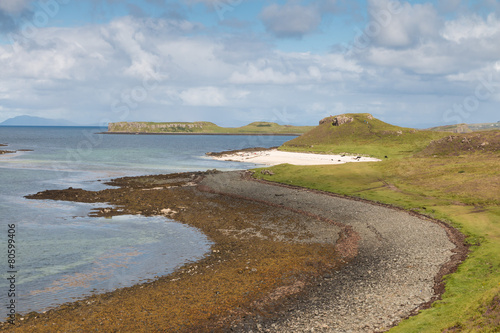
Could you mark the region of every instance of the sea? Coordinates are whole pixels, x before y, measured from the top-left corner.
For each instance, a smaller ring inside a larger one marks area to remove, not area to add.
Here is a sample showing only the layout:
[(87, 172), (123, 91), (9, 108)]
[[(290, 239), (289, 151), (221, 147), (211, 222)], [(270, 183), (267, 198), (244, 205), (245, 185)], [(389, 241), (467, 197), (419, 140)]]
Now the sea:
[(205, 152), (230, 150), (254, 147), (269, 147), (278, 146), (294, 137), (286, 136), (173, 135), (117, 135), (101, 134), (107, 128), (91, 127), (0, 127), (0, 143), (8, 145), (2, 150), (26, 150), (11, 154), (0, 155), (0, 311), (0, 322), (13, 311), (7, 307), (14, 300), (16, 313), (23, 314), (33, 311), (41, 312), (87, 296), (141, 283), (172, 273), (178, 266), (204, 258), (213, 243), (199, 230), (164, 217), (146, 217), (138, 215), (128, 215), (109, 218), (88, 217), (93, 208), (108, 206), (100, 203), (90, 204), (48, 200), (28, 200), (23, 196), (49, 189), (82, 188), (88, 190), (100, 190), (106, 188), (104, 181), (118, 177), (218, 169), (224, 171), (253, 168), (255, 164), (234, 162), (216, 161), (206, 156)]

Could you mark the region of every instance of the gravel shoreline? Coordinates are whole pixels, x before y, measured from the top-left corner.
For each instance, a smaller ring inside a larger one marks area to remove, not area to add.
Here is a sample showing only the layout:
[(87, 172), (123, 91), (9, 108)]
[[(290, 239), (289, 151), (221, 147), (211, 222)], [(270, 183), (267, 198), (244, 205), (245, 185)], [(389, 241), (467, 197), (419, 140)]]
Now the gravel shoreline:
[(251, 181), (240, 172), (230, 172), (208, 176), (200, 183), (216, 192), (257, 200), (316, 214), (353, 228), (360, 237), (357, 256), (335, 274), (327, 276), (300, 301), (290, 306), (286, 314), (282, 314), (277, 320), (241, 324), (234, 327), (234, 331), (249, 332), (378, 332), (387, 330), (437, 299), (442, 291), (441, 276), (454, 270), (466, 253), (462, 237), (432, 220), (416, 216), (400, 210), (359, 200), (348, 199), (303, 189)]
[(23, 332), (79, 332), (83, 329), (104, 331), (259, 332), (377, 332), (386, 330), (438, 298), (443, 289), (442, 276), (452, 271), (464, 257), (466, 251), (461, 234), (442, 223), (387, 206), (312, 190), (254, 180), (244, 171), (226, 172), (208, 171), (204, 172), (119, 178), (108, 183), (116, 187), (95, 192), (72, 188), (39, 192), (26, 198), (108, 203), (114, 206), (96, 209), (91, 215), (108, 217), (125, 214), (164, 215), (200, 229), (214, 241), (211, 253), (198, 262), (188, 263), (175, 272), (150, 282), (95, 295), (44, 313), (32, 313), (17, 321), (15, 326), (0, 324), (0, 330)]

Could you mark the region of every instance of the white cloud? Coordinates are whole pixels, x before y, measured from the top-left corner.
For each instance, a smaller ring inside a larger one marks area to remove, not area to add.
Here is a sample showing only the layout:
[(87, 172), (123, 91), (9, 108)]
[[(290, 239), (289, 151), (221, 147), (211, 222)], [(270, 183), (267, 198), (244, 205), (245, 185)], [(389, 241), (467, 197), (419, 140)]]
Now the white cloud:
[(229, 79), (229, 82), (237, 84), (289, 84), (296, 83), (298, 78), (296, 74), (292, 72), (288, 73), (282, 73), (270, 67), (263, 68), (259, 68), (254, 64), (249, 64), (246, 69), (245, 73), (234, 72)]
[(462, 0), (440, 0), (439, 3), (438, 7), (440, 10), (441, 11), (446, 13), (455, 12), (458, 10), (461, 5)]
[(195, 88), (190, 88), (181, 92), (180, 97), (185, 105), (194, 106), (223, 106), (227, 104), (227, 100), (225, 96), (222, 91), (218, 88), (214, 87), (197, 87)]
[(442, 23), (441, 19), (433, 5), (429, 3), (412, 5), (407, 2), (402, 2), (391, 0), (369, 0), (369, 7), (370, 21), (364, 32), (374, 41), (377, 46), (390, 47), (407, 47), (412, 46), (424, 41), (435, 38)]
[(487, 40), (494, 37), (498, 43), (500, 35), (500, 21), (495, 14), (492, 13), (485, 19), (476, 14), (472, 14), (468, 16), (462, 16), (458, 19), (446, 22), (442, 34), (443, 38), (456, 43), (462, 42), (466, 40), (475, 39), (477, 40), (482, 39)]
[(445, 53), (436, 45), (432, 44), (413, 49), (397, 50), (381, 48), (372, 48), (366, 58), (370, 63), (377, 66), (381, 66), (389, 68), (398, 68), (411, 71), (416, 74), (434, 74), (432, 75), (447, 74), (455, 71), (462, 65), (457, 60)]
[(17, 14), (21, 12), (28, 7), (29, 3), (34, 1), (32, 0), (4, 0), (0, 1), (0, 10), (12, 14)]
[[(227, 31), (223, 34), (196, 23), (178, 19), (155, 19), (123, 17), (104, 24), (65, 28), (38, 28), (32, 39), (20, 40), (15, 46), (0, 44), (0, 108), (0, 121), (9, 116), (25, 114), (66, 118), (84, 123), (106, 118), (111, 120), (192, 121), (199, 120), (209, 107), (212, 120), (238, 125), (247, 120), (269, 120), (276, 116), (272, 110), (288, 110), (288, 120), (298, 123), (315, 124), (324, 115), (347, 112), (368, 112), (384, 116), (386, 120), (412, 118), (399, 113), (419, 114), (424, 108), (440, 122), (444, 110), (474, 91), (478, 76), (500, 71), (499, 21), (495, 15), (485, 17), (469, 14), (446, 20), (438, 15), (431, 5), (411, 5), (401, 2), (402, 16), (393, 15), (387, 25), (379, 23), (382, 28), (361, 53), (353, 54), (279, 51), (279, 47), (271, 44), (269, 36), (255, 32)], [(293, 32), (291, 27), (288, 33), (304, 36), (318, 27), (314, 22)], [(295, 12), (285, 10), (282, 17), (274, 16), (275, 22), (289, 18), (293, 21)], [(296, 7), (313, 10), (315, 6), (304, 7), (290, 1), (280, 9)], [(371, 0), (371, 8), (383, 8), (389, 2)], [(484, 101), (481, 106), (490, 111), (492, 101)], [(420, 22), (427, 14), (430, 26)], [(382, 12), (370, 13), (372, 20)], [(391, 29), (400, 29), (399, 35)]]
[(405, 46), (401, 45), (396, 48), (386, 43), (378, 43), (366, 48), (358, 57), (368, 64), (390, 68), (397, 68), (414, 73), (416, 75), (443, 75), (450, 79), (459, 77), (465, 73), (483, 73), (486, 68), (491, 68), (492, 64), (497, 61), (500, 53), (500, 22), (494, 13), (484, 18), (474, 14), (443, 22), (442, 28), (434, 30), (436, 35), (431, 38), (421, 38), (418, 43), (411, 43)]
[(304, 6), (290, 2), (284, 5), (273, 4), (263, 9), (260, 15), (261, 19), (267, 30), (269, 32), (279, 37), (292, 38), (300, 38), (307, 34), (315, 31), (318, 27), (321, 21), (321, 15), (317, 7), (313, 6)]

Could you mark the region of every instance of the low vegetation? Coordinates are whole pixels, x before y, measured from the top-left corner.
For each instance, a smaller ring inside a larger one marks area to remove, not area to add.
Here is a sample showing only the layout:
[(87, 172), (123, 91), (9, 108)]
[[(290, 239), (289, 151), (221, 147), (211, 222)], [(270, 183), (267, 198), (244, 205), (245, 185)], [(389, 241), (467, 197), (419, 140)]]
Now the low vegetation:
[[(493, 131), (455, 135), (437, 132), (437, 138), (425, 132), (399, 129), (374, 119), (365, 119), (366, 115), (353, 115), (354, 120), (350, 123), (339, 126), (324, 123), (315, 130), (285, 144), (281, 149), (289, 150), (364, 153), (376, 156), (386, 155), (398, 157), (374, 163), (354, 163), (330, 166), (303, 166), (281, 165), (266, 169), (273, 171), (266, 175), (256, 172), (255, 176), (271, 181), (311, 188), (389, 204), (428, 215), (445, 221), (457, 228), (466, 235), (470, 248), (469, 256), (456, 272), (446, 277), (446, 291), (441, 299), (415, 317), (408, 318), (390, 332), (487, 332), (498, 331), (500, 327), (500, 159), (500, 131)], [(394, 130), (404, 132), (398, 135), (389, 133)]]

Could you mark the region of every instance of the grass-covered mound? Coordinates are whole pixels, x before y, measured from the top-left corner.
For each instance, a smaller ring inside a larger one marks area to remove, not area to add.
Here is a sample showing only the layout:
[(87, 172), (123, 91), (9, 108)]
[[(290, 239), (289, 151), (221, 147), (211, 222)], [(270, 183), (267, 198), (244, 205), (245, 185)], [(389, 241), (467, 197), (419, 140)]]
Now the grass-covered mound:
[(302, 151), (328, 153), (346, 153), (367, 155), (380, 158), (389, 157), (401, 157), (421, 150), (433, 140), (443, 137), (446, 133), (419, 130), (392, 125), (375, 118), (368, 113), (361, 114), (346, 114), (323, 119), (317, 127), (299, 137), (285, 143), (280, 149), (288, 151)]
[(429, 128), (428, 130), (435, 131), (441, 131), (457, 133), (469, 133), (473, 131), (467, 124), (463, 123), (461, 124), (457, 124), (440, 126), (436, 127)]
[(314, 126), (302, 126), (282, 125), (272, 122), (254, 122), (244, 126), (234, 129), (229, 130), (236, 130), (240, 132), (257, 133), (294, 133), (298, 134), (300, 133), (304, 133), (314, 128)]

